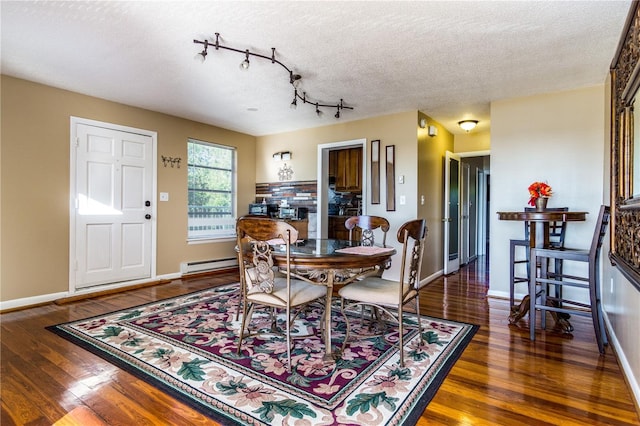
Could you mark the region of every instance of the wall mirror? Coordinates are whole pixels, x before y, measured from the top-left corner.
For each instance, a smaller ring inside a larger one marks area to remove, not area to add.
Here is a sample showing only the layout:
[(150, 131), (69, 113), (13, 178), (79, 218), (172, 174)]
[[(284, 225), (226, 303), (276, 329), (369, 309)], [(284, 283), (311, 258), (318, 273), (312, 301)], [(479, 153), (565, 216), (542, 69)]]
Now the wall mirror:
[(611, 66), (612, 129), (611, 134), (611, 237), (610, 260), (621, 272), (628, 279), (640, 290), (640, 81), (640, 10), (638, 2), (633, 2), (621, 38), (617, 51)]

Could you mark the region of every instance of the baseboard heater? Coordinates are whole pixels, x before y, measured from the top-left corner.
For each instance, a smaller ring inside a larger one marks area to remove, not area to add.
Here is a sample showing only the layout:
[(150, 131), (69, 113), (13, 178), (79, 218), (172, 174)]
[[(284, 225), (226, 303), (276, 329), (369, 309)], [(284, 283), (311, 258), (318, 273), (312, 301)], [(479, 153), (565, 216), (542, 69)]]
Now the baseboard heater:
[(198, 261), (188, 262), (182, 262), (180, 265), (180, 269), (182, 274), (188, 274), (204, 272), (209, 271), (213, 271), (233, 268), (238, 266), (238, 262), (237, 258), (225, 258), (221, 259), (215, 259)]

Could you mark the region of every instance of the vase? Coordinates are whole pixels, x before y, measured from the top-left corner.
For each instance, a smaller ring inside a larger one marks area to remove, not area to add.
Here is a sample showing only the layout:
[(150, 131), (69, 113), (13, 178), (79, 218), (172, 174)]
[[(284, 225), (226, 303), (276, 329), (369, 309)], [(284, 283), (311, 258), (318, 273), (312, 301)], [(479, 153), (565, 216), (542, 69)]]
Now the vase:
[(538, 197), (535, 201), (535, 206), (537, 211), (543, 211), (546, 209), (548, 200), (548, 197)]

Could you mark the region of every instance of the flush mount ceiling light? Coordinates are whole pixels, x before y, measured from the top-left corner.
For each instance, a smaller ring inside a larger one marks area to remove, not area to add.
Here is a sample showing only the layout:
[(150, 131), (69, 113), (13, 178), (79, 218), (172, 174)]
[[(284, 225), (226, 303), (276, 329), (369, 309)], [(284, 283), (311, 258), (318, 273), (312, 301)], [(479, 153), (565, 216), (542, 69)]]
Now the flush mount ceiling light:
[(478, 120), (463, 120), (458, 122), (458, 124), (461, 128), (467, 132), (468, 132), (475, 128), (478, 123)]
[(204, 46), (203, 50), (195, 56), (197, 59), (204, 62), (207, 56), (209, 47), (212, 46), (217, 50), (222, 49), (237, 52), (245, 56), (240, 65), (241, 70), (248, 70), (250, 66), (250, 56), (267, 60), (279, 65), (287, 71), (289, 82), (294, 88), (294, 94), (290, 107), (295, 110), (299, 99), (304, 104), (308, 104), (315, 106), (315, 110), (318, 117), (322, 117), (323, 113), (319, 108), (336, 108), (335, 118), (339, 119), (341, 115), (340, 111), (344, 109), (353, 110), (353, 107), (345, 106), (342, 98), (339, 102), (332, 104), (309, 99), (306, 92), (299, 90), (302, 78), (300, 74), (295, 74), (290, 68), (275, 58), (275, 48), (271, 48), (271, 56), (266, 56), (258, 53), (252, 52), (248, 49), (242, 50), (220, 44), (220, 34), (215, 32), (215, 42), (212, 43), (207, 40), (192, 40), (196, 44), (200, 44)]

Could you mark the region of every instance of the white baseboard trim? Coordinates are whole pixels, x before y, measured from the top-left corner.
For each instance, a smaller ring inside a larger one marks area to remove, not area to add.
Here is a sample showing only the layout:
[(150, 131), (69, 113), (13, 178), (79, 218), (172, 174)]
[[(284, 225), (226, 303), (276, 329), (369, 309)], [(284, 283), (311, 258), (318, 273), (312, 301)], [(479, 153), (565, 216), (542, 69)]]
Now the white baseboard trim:
[(634, 373), (616, 336), (612, 325), (609, 320), (607, 312), (603, 310), (603, 315), (606, 328), (608, 333), (609, 345), (615, 348), (616, 357), (623, 372), (625, 379), (629, 386), (636, 404), (636, 408), (640, 408), (640, 385), (636, 379)]
[[(488, 297), (491, 297), (503, 299), (509, 299), (509, 293), (504, 291), (498, 291), (489, 289), (488, 294), (487, 292)], [(520, 297), (524, 297), (524, 293), (523, 295), (520, 295)], [(516, 300), (518, 297), (517, 296), (516, 294)]]
[(23, 298), (10, 300), (6, 301), (0, 301), (0, 311), (25, 307), (33, 305), (37, 305), (50, 302), (61, 298), (68, 297), (69, 293), (67, 292), (60, 292), (58, 293), (54, 293)]
[(439, 270), (425, 278), (420, 281), (420, 288), (421, 288), (428, 284), (437, 278), (443, 275), (443, 269)]
[(64, 292), (53, 293), (35, 296), (5, 301), (0, 301), (0, 312), (6, 310), (21, 308), (25, 308), (45, 303), (52, 302), (56, 300), (81, 295), (89, 295), (93, 293), (97, 293), (109, 290), (121, 288), (126, 291), (126, 287), (152, 282), (177, 279), (181, 279), (181, 274), (178, 272), (157, 276), (151, 279), (138, 280), (110, 285), (104, 285), (83, 289), (73, 292), (68, 291)]

